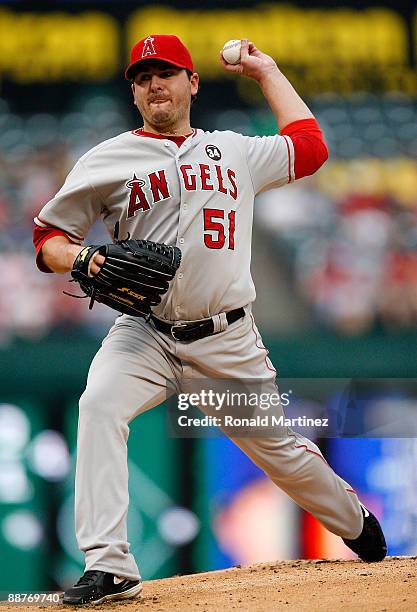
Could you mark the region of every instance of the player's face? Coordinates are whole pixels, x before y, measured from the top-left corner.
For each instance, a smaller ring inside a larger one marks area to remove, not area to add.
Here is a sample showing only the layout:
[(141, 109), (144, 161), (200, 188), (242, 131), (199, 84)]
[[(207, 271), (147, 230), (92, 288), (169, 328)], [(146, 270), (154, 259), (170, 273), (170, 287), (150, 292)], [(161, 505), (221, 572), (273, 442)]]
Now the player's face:
[(132, 86), (132, 90), (135, 102), (145, 122), (145, 126), (151, 127), (160, 132), (175, 131), (176, 128), (180, 129), (189, 124), (191, 96), (196, 94), (198, 89), (198, 76), (195, 72), (190, 78), (185, 70), (161, 61), (150, 60), (141, 64), (140, 70), (135, 76)]

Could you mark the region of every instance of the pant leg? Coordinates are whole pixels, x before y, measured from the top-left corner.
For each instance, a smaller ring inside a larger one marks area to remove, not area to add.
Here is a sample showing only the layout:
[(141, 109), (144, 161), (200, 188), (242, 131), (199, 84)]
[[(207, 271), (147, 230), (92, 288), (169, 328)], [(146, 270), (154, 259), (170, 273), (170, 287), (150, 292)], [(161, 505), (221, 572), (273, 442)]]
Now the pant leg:
[(325, 460), (317, 446), (306, 438), (288, 428), (288, 436), (281, 438), (231, 438), (236, 445), (259, 466), (274, 483), (284, 491), (301, 507), (312, 514), (330, 531), (341, 537), (352, 539), (358, 537), (362, 530), (363, 518), (357, 496), (348, 483), (336, 474)]
[(177, 373), (175, 362), (164, 349), (164, 345), (147, 330), (147, 324), (143, 321), (120, 317), (112, 328), (92, 362), (89, 372), (86, 389), (80, 400), (79, 412), (75, 490), (75, 518), (78, 546), (85, 554), (86, 570), (97, 569), (132, 579), (139, 579), (139, 571), (134, 558), (129, 551), (126, 523), (129, 499), (128, 492), (127, 444), (129, 433), (129, 422), (137, 415), (163, 402), (167, 396), (166, 380), (174, 379)]
[[(261, 468), (274, 483), (282, 489), (300, 506), (311, 513), (330, 531), (345, 538), (354, 539), (360, 534), (363, 524), (363, 518), (358, 498), (350, 486), (331, 469), (314, 443), (289, 428), (280, 429), (279, 436), (272, 433), (271, 437), (257, 436), (234, 437), (226, 428), (225, 433)], [(188, 360), (193, 366), (194, 387), (198, 382), (198, 378), (217, 378), (262, 381), (262, 392), (277, 393), (276, 374), (251, 313), (248, 312), (243, 320), (231, 325), (228, 329), (214, 337), (204, 339), (188, 346)], [(283, 414), (282, 408), (278, 406), (276, 415)], [(202, 407), (203, 412), (213, 414)]]

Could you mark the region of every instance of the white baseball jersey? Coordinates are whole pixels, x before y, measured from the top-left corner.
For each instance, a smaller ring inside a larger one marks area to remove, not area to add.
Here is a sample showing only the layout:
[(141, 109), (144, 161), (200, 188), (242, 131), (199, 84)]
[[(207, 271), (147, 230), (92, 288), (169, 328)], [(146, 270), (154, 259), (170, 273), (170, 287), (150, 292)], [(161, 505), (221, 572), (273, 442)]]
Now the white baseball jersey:
[(283, 185), (294, 180), (294, 148), (289, 136), (248, 137), (229, 131), (208, 132), (197, 130), (179, 147), (169, 139), (152, 138), (135, 129), (103, 142), (81, 157), (54, 198), (45, 205), (35, 221), (41, 227), (56, 227), (66, 232), (74, 242), (81, 243), (95, 220), (101, 216), (112, 238), (116, 221), (120, 224), (119, 237), (151, 240), (177, 246), (182, 250), (182, 264), (160, 305), (154, 309), (156, 315), (167, 320), (196, 320), (246, 305), (255, 299), (255, 288), (250, 274), (251, 242), (254, 197), (263, 190)]

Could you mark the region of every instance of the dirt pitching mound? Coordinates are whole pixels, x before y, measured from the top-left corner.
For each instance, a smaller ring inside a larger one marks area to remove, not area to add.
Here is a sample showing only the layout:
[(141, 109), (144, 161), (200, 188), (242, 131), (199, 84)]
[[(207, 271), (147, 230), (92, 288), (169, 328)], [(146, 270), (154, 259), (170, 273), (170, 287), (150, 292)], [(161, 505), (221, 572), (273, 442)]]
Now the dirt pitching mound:
[[(304, 560), (267, 563), (212, 572), (182, 576), (145, 582), (141, 598), (119, 602), (77, 608), (63, 605), (43, 607), (27, 606), (29, 612), (54, 610), (71, 611), (76, 609), (101, 610), (112, 612), (165, 612), (169, 611), (188, 612), (216, 612), (236, 610), (254, 612), (268, 612), (286, 610), (331, 612), (335, 610), (368, 612), (413, 611), (417, 610), (417, 557), (389, 557), (382, 562), (370, 564), (348, 560)], [(17, 611), (19, 607), (0, 606), (0, 612)]]

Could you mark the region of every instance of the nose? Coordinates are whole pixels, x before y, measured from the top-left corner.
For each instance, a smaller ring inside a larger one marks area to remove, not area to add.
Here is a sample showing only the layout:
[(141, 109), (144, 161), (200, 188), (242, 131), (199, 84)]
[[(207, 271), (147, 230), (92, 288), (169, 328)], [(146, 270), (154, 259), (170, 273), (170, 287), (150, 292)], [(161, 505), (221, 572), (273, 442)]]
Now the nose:
[(151, 78), (151, 90), (154, 91), (160, 91), (163, 87), (162, 88), (163, 81), (157, 74), (153, 74)]

